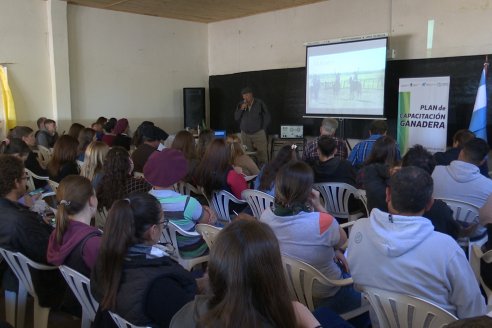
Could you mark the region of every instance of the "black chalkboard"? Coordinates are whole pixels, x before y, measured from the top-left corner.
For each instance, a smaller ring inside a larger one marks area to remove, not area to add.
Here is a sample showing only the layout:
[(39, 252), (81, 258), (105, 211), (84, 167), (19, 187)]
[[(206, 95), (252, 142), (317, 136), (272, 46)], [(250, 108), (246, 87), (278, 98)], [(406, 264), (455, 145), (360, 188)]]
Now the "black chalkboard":
[[(235, 107), (241, 99), (240, 90), (247, 85), (253, 88), (255, 97), (262, 99), (267, 105), (272, 115), (272, 121), (268, 129), (268, 134), (278, 134), (280, 130), (280, 125), (297, 124), (303, 124), (305, 135), (318, 135), (319, 127), (321, 119), (309, 118), (302, 118), (305, 114), (305, 92), (306, 70), (302, 68), (294, 68), (247, 72), (225, 75), (210, 76), (209, 80), (210, 98), (210, 124), (212, 129), (225, 129), (229, 132), (239, 132), (239, 124), (234, 121), (233, 112)], [(390, 128), (389, 133), (395, 136), (398, 107), (398, 87), (400, 78), (442, 76), (450, 76), (451, 83), (449, 101), (448, 140), (449, 145), (453, 134), (459, 129), (468, 128), (473, 108), (481, 73), (485, 59), (485, 55), (423, 59), (409, 60), (393, 60), (387, 62), (385, 90), (385, 116), (388, 120)], [(344, 123), (344, 130), (336, 133), (351, 138), (366, 138), (370, 121), (346, 119)], [(487, 82), (488, 99), (492, 99), (492, 79), (488, 75)], [(489, 136), (492, 120), (492, 113), (488, 111), (488, 124)]]

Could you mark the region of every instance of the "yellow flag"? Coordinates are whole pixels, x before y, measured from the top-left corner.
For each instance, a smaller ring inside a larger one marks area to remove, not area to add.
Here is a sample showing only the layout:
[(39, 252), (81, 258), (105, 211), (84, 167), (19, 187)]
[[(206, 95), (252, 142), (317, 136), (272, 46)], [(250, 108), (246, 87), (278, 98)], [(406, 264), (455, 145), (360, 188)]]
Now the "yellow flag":
[(3, 109), (4, 112), (3, 115), (5, 119), (6, 133), (10, 129), (16, 126), (16, 116), (15, 107), (11, 91), (8, 82), (7, 78), (6, 73), (3, 66), (0, 66), (0, 89), (2, 97)]

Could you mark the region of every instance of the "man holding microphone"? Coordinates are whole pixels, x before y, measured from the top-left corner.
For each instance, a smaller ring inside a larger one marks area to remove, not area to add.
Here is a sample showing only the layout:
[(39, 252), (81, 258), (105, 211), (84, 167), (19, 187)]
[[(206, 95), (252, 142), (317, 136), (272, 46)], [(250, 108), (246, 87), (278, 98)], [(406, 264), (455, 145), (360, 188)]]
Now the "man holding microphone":
[(235, 111), (235, 120), (240, 122), (241, 138), (244, 145), (246, 145), (249, 151), (256, 150), (257, 152), (256, 158), (257, 157), (259, 166), (267, 162), (267, 147), (266, 128), (270, 122), (270, 114), (264, 102), (258, 98), (254, 98), (252, 88), (246, 87), (241, 90), (243, 101), (238, 104)]

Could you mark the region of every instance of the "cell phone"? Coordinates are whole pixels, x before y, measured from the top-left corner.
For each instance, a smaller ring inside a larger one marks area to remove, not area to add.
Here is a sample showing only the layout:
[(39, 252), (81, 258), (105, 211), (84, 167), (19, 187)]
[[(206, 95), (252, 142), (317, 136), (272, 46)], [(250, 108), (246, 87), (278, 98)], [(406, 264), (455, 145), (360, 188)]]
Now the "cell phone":
[(44, 190), (44, 188), (39, 188), (37, 189), (32, 191), (28, 193), (29, 196), (33, 196), (43, 192)]

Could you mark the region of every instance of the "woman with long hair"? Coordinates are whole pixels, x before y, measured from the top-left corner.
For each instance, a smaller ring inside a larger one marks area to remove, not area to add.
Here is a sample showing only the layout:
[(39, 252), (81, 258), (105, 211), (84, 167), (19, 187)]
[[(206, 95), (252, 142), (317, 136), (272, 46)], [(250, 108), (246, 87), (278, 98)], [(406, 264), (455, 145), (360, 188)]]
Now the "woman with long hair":
[(50, 237), (47, 254), (47, 259), (49, 263), (58, 266), (63, 264), (68, 266), (90, 278), (90, 273), (95, 264), (98, 254), (102, 235), (101, 231), (94, 227), (90, 226), (91, 219), (95, 215), (98, 202), (93, 188), (90, 182), (87, 178), (75, 175), (71, 175), (62, 180), (56, 192), (56, 198), (58, 205), (56, 215), (56, 227)]
[[(328, 213), (320, 201), (319, 192), (312, 189), (314, 178), (312, 169), (305, 163), (301, 161), (295, 161), (282, 166), (277, 175), (275, 185), (275, 208), (267, 208), (261, 216), (261, 221), (267, 223), (273, 230), (278, 239), (282, 253), (301, 260), (313, 266), (330, 279), (341, 279), (347, 276), (348, 269), (344, 255), (340, 249), (345, 243), (347, 239), (346, 233), (339, 225), (336, 219)], [(316, 285), (313, 289), (317, 304), (325, 306), (340, 314), (359, 307), (361, 303), (361, 295), (350, 286), (340, 287), (331, 287)], [(339, 266), (338, 262), (344, 264)]]
[(209, 129), (204, 129), (204, 130), (200, 132), (198, 139), (197, 150), (198, 158), (203, 158), (203, 156), (209, 144), (215, 139), (215, 135), (213, 130)]
[(68, 135), (62, 135), (56, 142), (54, 146), (53, 153), (52, 157), (50, 161), (47, 165), (47, 169), (50, 179), (54, 181), (59, 182), (66, 176), (73, 174), (79, 175), (79, 168), (76, 162), (78, 144), (78, 140)]
[[(30, 127), (24, 126), (18, 126), (10, 131), (9, 137), (11, 140), (18, 139), (24, 141), (30, 149), (28, 156), (24, 163), (26, 168), (28, 169), (36, 175), (45, 177), (49, 175), (47, 171), (39, 162), (37, 154), (32, 151), (36, 148), (36, 143), (35, 132)], [(34, 179), (34, 183), (37, 189), (38, 188), (46, 186), (47, 182), (44, 180), (40, 180)]]
[(246, 154), (243, 148), (243, 145), (240, 138), (235, 134), (231, 135), (228, 135), (226, 139), (227, 143), (231, 149), (231, 162), (233, 166), (237, 169), (239, 168), (242, 173), (246, 176), (257, 175), (260, 171), (256, 163), (252, 160), (250, 156)]
[(192, 134), (189, 131), (183, 130), (177, 133), (170, 148), (180, 150), (183, 154), (188, 163), (188, 172), (185, 178), (185, 181), (190, 181), (191, 183), (191, 178), (196, 167), (198, 163), (197, 151), (195, 145), (195, 140)]
[(281, 256), (278, 242), (271, 228), (265, 224), (254, 220), (238, 219), (229, 224), (219, 233), (211, 251), (208, 268), (211, 296), (197, 296), (194, 301), (187, 304), (175, 315), (169, 327), (277, 327), (287, 328), (292, 327), (320, 327), (319, 323), (304, 305), (291, 301), (283, 270)]
[[(166, 227), (168, 222), (164, 217), (160, 204), (155, 197), (147, 193), (133, 193), (125, 199), (117, 200), (109, 212), (96, 265), (91, 277), (91, 290), (102, 311), (110, 310), (120, 315), (133, 324), (139, 326), (168, 327), (172, 316), (185, 304), (193, 298), (196, 292), (196, 284), (192, 275), (169, 257), (163, 249), (157, 245), (163, 231)], [(96, 315), (95, 326), (99, 326)]]
[(209, 145), (196, 170), (195, 175), (195, 179), (198, 185), (203, 187), (207, 195), (210, 196), (214, 191), (225, 190), (230, 192), (236, 197), (240, 199), (242, 191), (248, 188), (247, 184), (243, 176), (234, 170), (230, 162), (230, 148), (228, 147), (223, 139), (214, 139)]
[(85, 151), (85, 158), (84, 163), (82, 166), (80, 175), (90, 180), (94, 188), (98, 188), (97, 187), (103, 175), (103, 167), (106, 156), (109, 151), (109, 147), (104, 143), (100, 141), (92, 141), (87, 147)]
[(280, 148), (280, 149), (275, 157), (268, 163), (263, 166), (257, 177), (254, 182), (254, 189), (262, 191), (269, 194), (274, 197), (275, 193), (275, 181), (276, 175), (279, 169), (284, 165), (289, 162), (297, 159), (296, 147), (287, 145)]
[(110, 209), (114, 201), (125, 197), (132, 192), (138, 191), (142, 191), (146, 192), (150, 190), (151, 186), (144, 179), (131, 177), (131, 174), (133, 167), (129, 154), (124, 148), (117, 146), (108, 151), (103, 167), (103, 176), (97, 188), (97, 195), (99, 202), (99, 209), (105, 208)]
[(82, 124), (78, 123), (73, 123), (70, 127), (68, 133), (67, 133), (68, 135), (74, 137), (72, 138), (78, 139), (80, 132), (85, 128)]
[(88, 145), (92, 142), (96, 140), (96, 131), (91, 128), (84, 128), (79, 132), (78, 139), (79, 144), (77, 152), (78, 152), (77, 159), (78, 160), (82, 162), (84, 161), (85, 157), (85, 152)]

